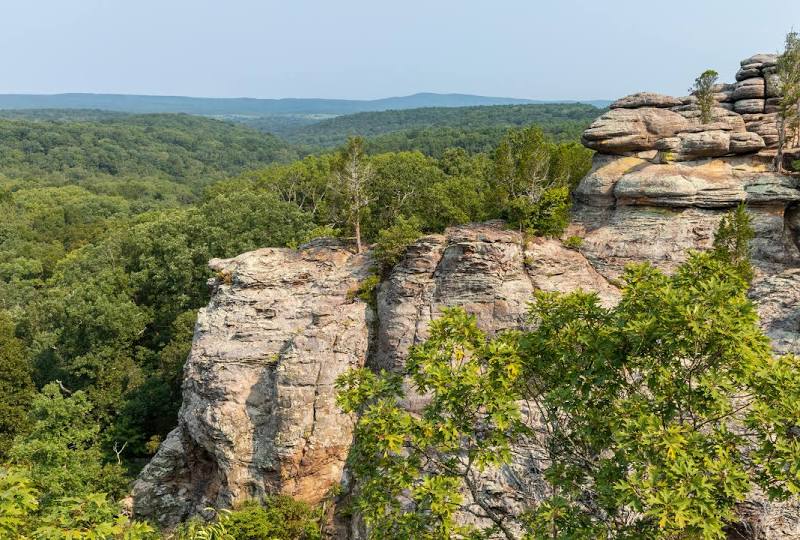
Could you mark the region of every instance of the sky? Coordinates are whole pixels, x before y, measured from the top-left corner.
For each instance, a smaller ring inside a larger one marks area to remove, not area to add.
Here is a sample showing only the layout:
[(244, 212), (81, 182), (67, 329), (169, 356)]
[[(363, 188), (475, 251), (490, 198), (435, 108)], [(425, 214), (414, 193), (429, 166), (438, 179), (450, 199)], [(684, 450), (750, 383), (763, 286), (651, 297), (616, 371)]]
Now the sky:
[(718, 70), (722, 80), (732, 80), (740, 60), (758, 52), (777, 52), (793, 25), (800, 30), (800, 0), (500, 0), (0, 0), (0, 93), (38, 93), (82, 92), (265, 98), (300, 97), (370, 99), (423, 92), (458, 93), (538, 99), (611, 99), (644, 89), (682, 96), (698, 74), (709, 67)]

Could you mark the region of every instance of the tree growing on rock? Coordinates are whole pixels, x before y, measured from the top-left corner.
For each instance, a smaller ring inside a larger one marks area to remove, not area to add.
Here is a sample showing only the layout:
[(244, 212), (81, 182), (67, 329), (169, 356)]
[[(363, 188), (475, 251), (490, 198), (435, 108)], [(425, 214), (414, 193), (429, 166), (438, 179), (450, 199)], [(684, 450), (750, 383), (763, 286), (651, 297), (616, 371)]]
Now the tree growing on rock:
[(777, 151), (774, 164), (775, 170), (782, 169), (783, 152), (787, 144), (796, 144), (800, 127), (800, 35), (795, 32), (791, 32), (786, 36), (784, 52), (777, 59), (777, 72), (780, 88), (780, 93), (778, 130), (779, 138)]
[[(366, 369), (348, 373), (338, 381), (341, 407), (360, 414), (350, 464), (358, 482), (355, 508), (363, 515), (372, 538), (475, 539), (479, 538), (574, 539), (725, 539), (725, 528), (736, 520), (735, 507), (757, 486), (775, 500), (800, 492), (800, 446), (794, 434), (800, 414), (800, 359), (794, 356), (774, 357), (747, 294), (749, 282), (741, 264), (750, 230), (743, 209), (729, 216), (711, 252), (692, 253), (671, 277), (644, 263), (626, 269), (622, 299), (615, 308), (604, 308), (594, 293), (537, 293), (531, 313), (531, 330), (488, 337), (478, 329), (475, 317), (453, 308), (431, 324), (429, 340), (412, 349), (404, 373), (378, 375)], [(500, 488), (483, 483), (484, 473), (500, 466), (519, 483), (520, 455), (534, 456), (527, 473), (538, 488), (522, 489), (516, 483), (511, 505)], [(425, 398), (421, 410), (407, 411), (404, 387)]]
[(364, 140), (360, 137), (351, 137), (340, 154), (335, 174), (338, 186), (345, 199), (345, 216), (347, 223), (353, 228), (358, 254), (363, 251), (361, 224), (371, 200), (368, 187), (374, 175), (372, 167), (365, 155), (364, 146)]
[(715, 104), (714, 93), (714, 87), (717, 82), (719, 74), (714, 70), (709, 69), (703, 72), (700, 76), (696, 78), (693, 86), (689, 90), (697, 99), (698, 106), (700, 110), (700, 119), (703, 124), (709, 123), (713, 117), (713, 108)]

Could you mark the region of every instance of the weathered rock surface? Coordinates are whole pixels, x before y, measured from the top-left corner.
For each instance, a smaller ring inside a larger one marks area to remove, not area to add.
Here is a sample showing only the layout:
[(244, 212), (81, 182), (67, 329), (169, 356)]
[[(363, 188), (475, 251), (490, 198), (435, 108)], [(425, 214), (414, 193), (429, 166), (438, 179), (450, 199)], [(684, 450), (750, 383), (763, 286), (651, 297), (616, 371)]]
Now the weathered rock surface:
[(765, 80), (761, 77), (754, 77), (752, 78), (744, 79), (737, 83), (735, 88), (731, 97), (733, 101), (758, 98), (765, 98)]
[(427, 328), (430, 321), (438, 315), (444, 306), (461, 306), (476, 316), (480, 327), (490, 333), (523, 326), (534, 290), (571, 292), (579, 288), (596, 291), (606, 304), (614, 304), (619, 292), (599, 274), (579, 252), (567, 249), (557, 240), (536, 239), (526, 243), (520, 233), (503, 229), (501, 222), (449, 228), (444, 235), (427, 236), (416, 242), (381, 287), (378, 296), (378, 312), (379, 326), (374, 366), (383, 369), (396, 370), (403, 366), (409, 347), (427, 338)]
[(613, 154), (653, 149), (659, 139), (670, 137), (688, 128), (689, 124), (686, 118), (675, 112), (665, 109), (647, 107), (637, 109), (619, 108), (610, 110), (593, 123), (584, 133), (582, 139), (584, 145), (600, 152)]
[(678, 98), (662, 94), (647, 92), (640, 92), (618, 99), (610, 105), (610, 109), (623, 108), (658, 107), (667, 108), (678, 106), (683, 102)]
[[(607, 306), (619, 299), (616, 281), (628, 263), (649, 262), (668, 272), (686, 259), (688, 249), (708, 249), (722, 214), (745, 200), (756, 232), (751, 251), (757, 274), (751, 292), (764, 328), (778, 352), (800, 352), (800, 185), (797, 178), (773, 173), (757, 152), (778, 142), (776, 115), (763, 113), (770, 92), (769, 76), (775, 65), (775, 55), (757, 55), (742, 62), (737, 84), (716, 87), (719, 103), (734, 109), (715, 108), (712, 122), (702, 125), (695, 101), (642, 92), (619, 100), (584, 133), (583, 143), (597, 151), (591, 171), (576, 188), (572, 223), (566, 234), (583, 238), (580, 250), (571, 250), (555, 239), (526, 239), (498, 223), (465, 225), (417, 240), (379, 288), (375, 310), (350, 293), (371, 272), (369, 256), (356, 255), (340, 244), (317, 242), (301, 250), (263, 249), (211, 264), (218, 272), (211, 304), (199, 314), (191, 355), (185, 368), (184, 399), (178, 426), (165, 441), (134, 487), (134, 512), (168, 525), (211, 506), (223, 506), (266, 493), (282, 492), (312, 502), (320, 501), (342, 479), (345, 459), (351, 442), (353, 419), (336, 409), (332, 384), (337, 375), (355, 366), (400, 370), (410, 347), (426, 338), (430, 321), (446, 306), (460, 305), (477, 316), (478, 324), (489, 333), (523, 326), (533, 291), (595, 290)], [(522, 445), (509, 466), (486, 472), (480, 484), (507, 509), (518, 513), (545, 488), (534, 456)], [(765, 540), (800, 538), (800, 511), (795, 503), (771, 505), (754, 493), (729, 537)], [(358, 538), (358, 528), (344, 521), (331, 533), (337, 538)], [(424, 396), (409, 395), (406, 405), (414, 411), (424, 403)]]
[(353, 420), (336, 406), (333, 382), (339, 374), (366, 362), (371, 314), (369, 306), (348, 294), (370, 272), (370, 260), (337, 246), (321, 244), (299, 251), (284, 249), (265, 249), (241, 255), (233, 259), (212, 261), (211, 267), (219, 272), (212, 301), (198, 316), (192, 351), (185, 368), (180, 422), (136, 481), (133, 491), (135, 513), (169, 526), (210, 506), (224, 508), (244, 499), (278, 491), (316, 504), (339, 481), (351, 441)]

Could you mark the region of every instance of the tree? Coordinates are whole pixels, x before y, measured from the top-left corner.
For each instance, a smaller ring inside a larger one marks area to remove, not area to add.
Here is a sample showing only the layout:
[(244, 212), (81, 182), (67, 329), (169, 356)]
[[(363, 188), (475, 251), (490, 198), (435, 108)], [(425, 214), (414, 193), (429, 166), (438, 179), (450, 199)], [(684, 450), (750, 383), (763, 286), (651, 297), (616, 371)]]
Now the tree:
[(786, 35), (784, 52), (778, 57), (776, 70), (780, 88), (780, 94), (778, 132), (779, 138), (777, 151), (774, 163), (775, 170), (782, 170), (783, 152), (787, 143), (787, 132), (789, 136), (789, 142), (796, 142), (800, 128), (800, 35), (795, 32), (791, 32)]
[(714, 70), (709, 69), (703, 72), (700, 76), (696, 78), (693, 87), (689, 89), (689, 92), (695, 95), (697, 99), (698, 106), (700, 110), (700, 119), (703, 124), (707, 124), (712, 120), (713, 114), (713, 108), (715, 104), (714, 93), (714, 87), (718, 79), (719, 74)]
[(512, 225), (536, 234), (559, 235), (568, 224), (568, 213), (571, 206), (570, 190), (589, 169), (591, 152), (585, 149), (569, 145), (555, 145), (548, 141), (539, 128), (532, 126), (521, 130), (511, 130), (498, 146), (493, 156), (494, 167), (491, 185), (496, 211), (508, 220)]
[(122, 472), (118, 466), (105, 464), (99, 442), (99, 425), (92, 418), (92, 404), (81, 390), (65, 396), (58, 384), (52, 383), (45, 386), (30, 405), (31, 428), (28, 433), (18, 436), (9, 452), (11, 463), (30, 470), (30, 477), (35, 488), (41, 492), (40, 507), (48, 507), (64, 497), (78, 497), (101, 491), (110, 493), (114, 496), (121, 494), (126, 486)]
[[(449, 310), (430, 326), (430, 339), (412, 349), (403, 374), (376, 374), (365, 369), (348, 373), (339, 380), (341, 407), (360, 414), (350, 464), (358, 482), (355, 507), (363, 514), (372, 538), (516, 538), (523, 530), (529, 539), (584, 538), (632, 539), (725, 538), (725, 526), (735, 520), (735, 507), (756, 485), (777, 500), (800, 491), (800, 447), (794, 434), (800, 413), (800, 359), (793, 356), (774, 357), (747, 294), (748, 282), (737, 259), (747, 252), (741, 243), (751, 234), (742, 209), (729, 216), (711, 252), (692, 253), (671, 277), (646, 264), (629, 267), (623, 276), (623, 296), (616, 308), (604, 308), (594, 293), (537, 293), (531, 312), (531, 330), (488, 338), (478, 330), (474, 318), (459, 310)], [(524, 514), (505, 505), (502, 495), (480, 488), (480, 472), (510, 464), (516, 447), (533, 453), (542, 469), (528, 472), (547, 483), (539, 493), (514, 492), (528, 507)], [(426, 398), (422, 410), (414, 414), (402, 406), (407, 391)], [(476, 517), (466, 526), (458, 514)], [(534, 414), (524, 416), (520, 403)]]
[(344, 148), (340, 153), (336, 174), (338, 186), (344, 196), (345, 202), (344, 212), (347, 223), (353, 227), (358, 253), (363, 251), (361, 228), (362, 220), (371, 201), (368, 191), (368, 186), (372, 179), (374, 173), (371, 165), (364, 154), (364, 140), (359, 137), (351, 137)]
[(9, 317), (0, 311), (0, 457), (5, 457), (15, 436), (25, 431), (28, 426), (28, 419), (27, 414), (29, 405), (35, 393), (35, 388), (31, 378), (32, 370), (27, 360), (22, 341), (15, 337), (15, 327)]

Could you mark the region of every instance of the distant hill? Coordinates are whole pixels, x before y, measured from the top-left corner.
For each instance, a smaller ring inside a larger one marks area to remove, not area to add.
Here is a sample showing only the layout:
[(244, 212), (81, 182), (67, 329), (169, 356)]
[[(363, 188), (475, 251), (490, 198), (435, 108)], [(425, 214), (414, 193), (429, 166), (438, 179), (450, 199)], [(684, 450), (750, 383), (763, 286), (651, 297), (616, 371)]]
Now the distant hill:
[[(198, 97), (72, 93), (48, 95), (22, 94), (0, 94), (0, 109), (91, 109), (135, 113), (182, 113), (211, 116), (240, 115), (245, 116), (296, 115), (340, 115), (361, 112), (428, 107), (458, 107), (515, 104), (548, 103), (548, 101), (456, 94), (420, 93), (408, 96), (366, 100), (323, 99), (309, 98), (264, 99), (248, 98), (202, 98)], [(597, 100), (588, 103), (604, 107), (608, 102)]]

